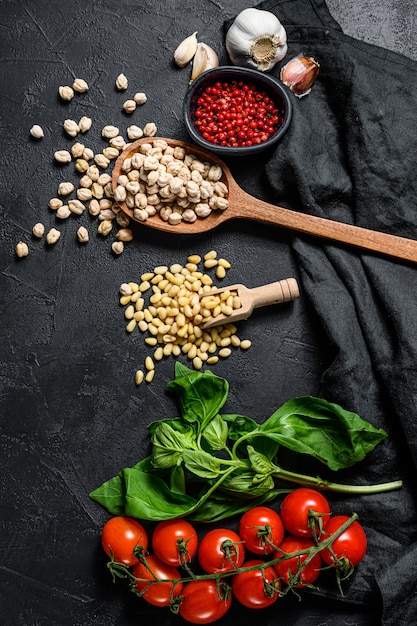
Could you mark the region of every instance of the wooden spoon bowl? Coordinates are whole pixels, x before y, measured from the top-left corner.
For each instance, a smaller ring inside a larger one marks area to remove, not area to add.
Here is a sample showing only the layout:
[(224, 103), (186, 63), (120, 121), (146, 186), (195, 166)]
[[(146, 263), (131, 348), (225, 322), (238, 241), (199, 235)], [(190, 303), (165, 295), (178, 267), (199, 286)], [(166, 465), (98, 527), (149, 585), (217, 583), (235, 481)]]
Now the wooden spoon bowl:
[[(417, 263), (417, 241), (352, 225), (298, 212), (265, 202), (250, 195), (237, 184), (228, 166), (215, 155), (204, 149), (179, 140), (159, 137), (172, 146), (182, 146), (187, 153), (196, 155), (200, 160), (221, 166), (223, 172), (222, 180), (228, 187), (229, 208), (222, 210), (214, 210), (206, 218), (198, 218), (193, 224), (183, 221), (175, 225), (166, 222), (157, 214), (143, 221), (137, 220), (132, 209), (127, 206), (125, 202), (119, 202), (120, 209), (132, 220), (149, 227), (174, 234), (188, 234), (193, 235), (210, 231), (225, 222), (235, 219), (249, 219), (287, 228), (303, 233), (354, 246), (371, 251)], [(151, 143), (158, 138), (146, 137), (133, 142), (122, 152), (115, 163), (112, 175), (112, 186), (114, 191), (119, 177), (123, 172), (122, 166), (126, 158), (133, 156), (143, 143)]]

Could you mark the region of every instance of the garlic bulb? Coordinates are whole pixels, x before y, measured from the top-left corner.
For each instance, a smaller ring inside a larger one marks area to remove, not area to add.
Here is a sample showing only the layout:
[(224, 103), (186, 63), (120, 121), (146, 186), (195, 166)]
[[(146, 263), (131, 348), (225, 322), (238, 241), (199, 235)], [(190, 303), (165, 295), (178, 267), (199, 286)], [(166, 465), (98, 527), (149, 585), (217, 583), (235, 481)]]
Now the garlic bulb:
[(219, 66), (219, 59), (217, 53), (211, 47), (204, 43), (198, 43), (196, 52), (193, 60), (193, 64), (191, 77), (190, 84), (201, 74), (205, 71), (212, 68)]
[(276, 16), (270, 12), (253, 8), (247, 8), (238, 14), (227, 33), (225, 42), (228, 53), (233, 64), (242, 66), (251, 67), (263, 71), (268, 71), (279, 61), (283, 59), (287, 51), (287, 41), (286, 32), (283, 26)]
[(318, 74), (320, 66), (318, 62), (313, 57), (306, 57), (302, 55), (298, 55), (292, 59), (281, 69), (280, 76), (281, 81), (299, 98), (306, 95), (310, 92)]

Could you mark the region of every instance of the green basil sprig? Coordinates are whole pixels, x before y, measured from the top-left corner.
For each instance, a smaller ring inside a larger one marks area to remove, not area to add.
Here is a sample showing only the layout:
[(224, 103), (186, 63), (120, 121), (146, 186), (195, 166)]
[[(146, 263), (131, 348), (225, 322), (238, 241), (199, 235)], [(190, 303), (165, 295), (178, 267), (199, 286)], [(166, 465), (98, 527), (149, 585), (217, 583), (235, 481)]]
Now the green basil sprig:
[(176, 394), (181, 417), (155, 421), (148, 426), (152, 445), (151, 454), (133, 467), (125, 468), (117, 475), (90, 493), (91, 498), (103, 505), (111, 514), (132, 516), (144, 520), (157, 521), (181, 517), (200, 522), (214, 522), (241, 513), (254, 506), (267, 503), (290, 489), (288, 483), (347, 493), (375, 493), (400, 488), (403, 483), (396, 481), (375, 485), (345, 485), (290, 471), (279, 466), (279, 456), (283, 448), (316, 459), (334, 471), (352, 466), (363, 458), (388, 436), (383, 429), (377, 429), (357, 415), (321, 398), (306, 396), (294, 398), (283, 405), (261, 424), (246, 416), (235, 414), (220, 414), (227, 399), (229, 388), (227, 380), (216, 376), (209, 371), (200, 372), (192, 370), (177, 362), (175, 366), (175, 379), (168, 383), (168, 388)]

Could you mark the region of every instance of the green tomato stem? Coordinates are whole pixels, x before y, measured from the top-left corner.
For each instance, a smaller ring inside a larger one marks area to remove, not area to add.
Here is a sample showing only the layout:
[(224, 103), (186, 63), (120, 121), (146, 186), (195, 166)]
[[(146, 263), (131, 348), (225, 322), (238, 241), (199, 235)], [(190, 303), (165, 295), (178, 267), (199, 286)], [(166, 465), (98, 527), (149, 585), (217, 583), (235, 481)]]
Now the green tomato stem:
[(400, 489), (403, 484), (401, 480), (392, 481), (384, 483), (368, 485), (352, 485), (337, 483), (325, 480), (318, 477), (314, 477), (289, 471), (276, 466), (276, 470), (272, 475), (276, 478), (299, 484), (300, 485), (315, 488), (319, 490), (325, 490), (343, 493), (358, 494), (372, 494), (390, 491)]

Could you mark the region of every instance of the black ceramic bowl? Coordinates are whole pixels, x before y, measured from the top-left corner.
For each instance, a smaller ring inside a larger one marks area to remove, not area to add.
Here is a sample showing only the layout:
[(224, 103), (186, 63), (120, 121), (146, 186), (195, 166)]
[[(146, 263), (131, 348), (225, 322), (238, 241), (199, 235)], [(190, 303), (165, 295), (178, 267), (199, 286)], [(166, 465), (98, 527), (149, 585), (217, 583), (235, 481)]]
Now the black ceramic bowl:
[[(270, 148), (278, 142), (286, 131), (291, 121), (292, 107), (288, 92), (283, 84), (269, 75), (253, 69), (234, 66), (222, 66), (205, 71), (192, 83), (187, 92), (184, 101), (184, 119), (187, 130), (193, 141), (205, 149), (223, 156), (231, 156), (250, 155)], [(275, 104), (280, 114), (280, 121), (276, 126), (275, 130), (266, 141), (248, 146), (242, 146), (220, 145), (206, 139), (202, 135), (199, 130), (196, 115), (197, 101), (207, 88), (213, 86), (216, 82), (229, 83), (233, 81), (241, 81), (248, 85), (253, 85), (259, 91), (265, 91)]]

